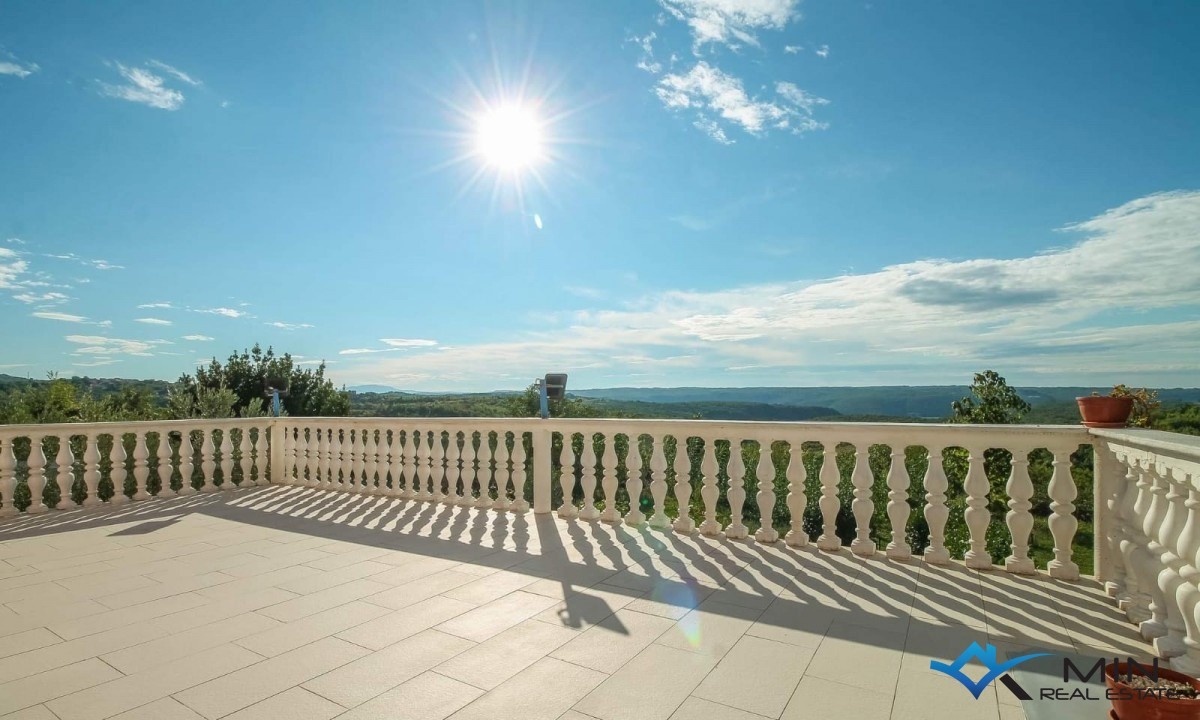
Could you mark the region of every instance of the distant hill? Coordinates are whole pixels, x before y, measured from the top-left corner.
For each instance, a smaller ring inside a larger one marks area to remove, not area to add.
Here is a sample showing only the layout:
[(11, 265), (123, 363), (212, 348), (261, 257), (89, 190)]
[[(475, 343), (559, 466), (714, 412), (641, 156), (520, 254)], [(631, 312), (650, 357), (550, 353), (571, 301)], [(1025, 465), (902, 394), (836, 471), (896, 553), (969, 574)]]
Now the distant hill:
[(390, 386), (374, 384), (362, 384), (364, 385), (347, 386), (346, 390), (359, 393), (385, 393), (402, 392), (398, 389)]
[[(572, 394), (582, 397), (627, 402), (672, 403), (755, 403), (779, 406), (822, 407), (831, 408), (840, 414), (853, 416), (876, 415), (909, 418), (942, 418), (950, 415), (952, 402), (970, 394), (968, 386), (878, 386), (874, 387), (829, 387), (679, 388), (609, 388), (572, 390)], [(1105, 394), (1111, 388), (1071, 387), (1032, 387), (1018, 389), (1019, 394), (1034, 407), (1072, 403), (1076, 397), (1088, 395), (1094, 390)], [(1176, 389), (1160, 389), (1160, 399), (1166, 403), (1200, 402), (1200, 389)]]

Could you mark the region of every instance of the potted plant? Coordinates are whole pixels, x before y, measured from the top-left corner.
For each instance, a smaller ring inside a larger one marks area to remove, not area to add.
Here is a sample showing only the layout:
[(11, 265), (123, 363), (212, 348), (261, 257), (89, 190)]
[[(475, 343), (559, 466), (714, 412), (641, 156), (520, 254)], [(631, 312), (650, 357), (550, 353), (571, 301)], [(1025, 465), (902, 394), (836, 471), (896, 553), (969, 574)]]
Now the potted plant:
[(1157, 399), (1157, 392), (1143, 388), (1131, 389), (1123, 384), (1118, 384), (1107, 396), (1102, 396), (1095, 392), (1089, 397), (1078, 397), (1077, 401), (1084, 426), (1096, 428), (1121, 428), (1131, 425), (1138, 427), (1149, 427), (1154, 415), (1161, 404)]
[(1132, 673), (1128, 662), (1114, 662), (1105, 669), (1105, 682), (1112, 705), (1112, 717), (1116, 720), (1180, 720), (1200, 718), (1200, 681), (1182, 673), (1164, 668), (1157, 669), (1156, 679), (1146, 675), (1139, 664), (1134, 663)]

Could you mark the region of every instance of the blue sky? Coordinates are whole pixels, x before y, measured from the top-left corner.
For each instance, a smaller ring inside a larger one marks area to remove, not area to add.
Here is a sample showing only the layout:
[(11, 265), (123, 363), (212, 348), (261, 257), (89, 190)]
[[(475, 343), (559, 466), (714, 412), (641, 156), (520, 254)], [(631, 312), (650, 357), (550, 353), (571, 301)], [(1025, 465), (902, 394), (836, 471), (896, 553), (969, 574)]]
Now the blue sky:
[(483, 3), (451, 0), (435, 3), (1, 3), (0, 16), (0, 373), (175, 378), (199, 362), (260, 341), (312, 363), (324, 359), (338, 384), (380, 383), (406, 389), (517, 389), (546, 371), (569, 371), (573, 386), (957, 384), (990, 367), (1021, 384), (1200, 385), (1200, 56), (1193, 44), (1200, 6), (1189, 2), (925, 3), (770, 0), (614, 0), (601, 3)]

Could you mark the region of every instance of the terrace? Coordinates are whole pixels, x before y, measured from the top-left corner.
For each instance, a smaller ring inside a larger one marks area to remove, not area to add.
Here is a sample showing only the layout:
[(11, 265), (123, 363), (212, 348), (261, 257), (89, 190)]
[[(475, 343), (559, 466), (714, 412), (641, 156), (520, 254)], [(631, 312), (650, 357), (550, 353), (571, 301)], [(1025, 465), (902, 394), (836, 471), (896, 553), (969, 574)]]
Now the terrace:
[[(1034, 647), (1081, 655), (1161, 657), (1184, 672), (1200, 670), (1200, 487), (1200, 442), (1162, 432), (1071, 427), (776, 423), (681, 421), (284, 418), (118, 424), (7, 426), (0, 432), (0, 717), (76, 720), (108, 718), (642, 718), (1020, 718), (1037, 711), (996, 684), (976, 700), (957, 682), (929, 669), (930, 658), (951, 660), (973, 641), (1010, 651)], [(1093, 546), (1082, 577), (1072, 456), (1082, 445), (1093, 448)], [(1005, 498), (991, 497), (986, 450), (1006, 450)], [(1031, 534), (1044, 524), (1053, 540), (1053, 556), (1043, 569), (1031, 554)], [(1028, 469), (1041, 456), (1053, 464), (1048, 486), (1035, 486)], [(1049, 517), (1034, 517), (1038, 493), (1049, 496)], [(1002, 501), (1010, 510), (996, 517), (987, 505)], [(1010, 554), (994, 564), (997, 542)]]

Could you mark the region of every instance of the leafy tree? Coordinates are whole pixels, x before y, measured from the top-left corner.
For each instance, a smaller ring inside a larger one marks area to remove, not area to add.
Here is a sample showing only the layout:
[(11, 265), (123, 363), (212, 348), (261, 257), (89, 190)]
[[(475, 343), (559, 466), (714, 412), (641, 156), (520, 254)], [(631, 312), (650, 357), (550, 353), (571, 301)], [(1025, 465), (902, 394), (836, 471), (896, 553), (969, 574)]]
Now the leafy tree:
[(1016, 390), (1008, 385), (1004, 377), (991, 369), (974, 375), (974, 381), (970, 388), (973, 395), (951, 403), (953, 410), (952, 422), (975, 424), (1019, 424), (1031, 409), (1030, 404), (1020, 397)]
[[(207, 367), (198, 367), (195, 376), (182, 374), (174, 392), (184, 394), (173, 402), (173, 412), (187, 410), (202, 413), (221, 413), (222, 389), (231, 392), (235, 398), (232, 416), (245, 417), (263, 414), (264, 393), (267, 387), (282, 381), (287, 383), (287, 395), (281, 399), (284, 410), (291, 416), (347, 416), (350, 410), (349, 395), (344, 391), (338, 391), (325, 376), (325, 364), (321, 363), (315, 370), (298, 368), (289, 353), (277, 357), (270, 346), (265, 351), (256, 343), (251, 350), (231, 354), (224, 366), (214, 358)], [(203, 395), (202, 387), (211, 394)]]

